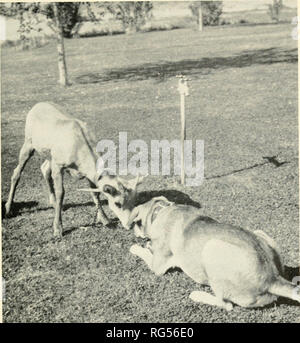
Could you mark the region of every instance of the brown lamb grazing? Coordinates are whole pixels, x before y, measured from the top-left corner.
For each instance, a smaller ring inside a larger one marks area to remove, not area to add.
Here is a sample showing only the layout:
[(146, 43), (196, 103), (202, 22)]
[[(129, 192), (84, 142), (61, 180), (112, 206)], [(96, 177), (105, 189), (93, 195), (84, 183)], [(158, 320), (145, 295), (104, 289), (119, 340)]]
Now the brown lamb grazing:
[[(90, 144), (88, 131), (85, 123), (69, 115), (62, 112), (57, 105), (42, 102), (35, 105), (29, 112), (26, 119), (25, 130), (25, 140), (19, 155), (19, 162), (12, 175), (10, 192), (5, 206), (6, 210), (6, 215), (9, 216), (16, 189), (18, 183), (22, 172), (27, 162), (34, 153), (36, 151), (46, 158), (41, 167), (42, 172), (49, 190), (49, 204), (55, 208), (55, 215), (53, 224), (54, 232), (54, 236), (61, 237), (63, 232), (62, 223), (62, 205), (64, 196), (63, 171), (68, 170), (72, 176), (81, 177), (85, 177), (88, 181), (91, 188), (102, 192), (107, 195), (116, 192), (118, 195), (118, 212), (115, 205), (112, 209), (117, 215), (123, 215), (122, 210), (123, 206), (127, 219), (135, 196), (136, 188), (139, 182), (138, 178), (128, 181), (116, 176), (106, 175), (99, 175), (96, 169), (97, 156)], [(99, 193), (90, 192), (97, 207), (97, 221), (107, 225), (109, 221), (100, 204)], [(109, 200), (109, 204), (113, 203)]]

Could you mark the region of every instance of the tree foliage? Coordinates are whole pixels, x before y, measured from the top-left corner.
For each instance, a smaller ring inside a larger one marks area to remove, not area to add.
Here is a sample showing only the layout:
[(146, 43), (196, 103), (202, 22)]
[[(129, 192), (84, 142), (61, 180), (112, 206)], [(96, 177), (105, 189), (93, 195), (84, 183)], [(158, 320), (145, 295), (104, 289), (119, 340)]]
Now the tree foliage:
[(198, 22), (199, 9), (200, 5), (202, 9), (203, 23), (205, 25), (218, 25), (219, 23), (223, 8), (223, 2), (221, 1), (193, 1), (189, 6), (190, 9), (192, 13), (193, 18), (194, 16)]
[[(71, 37), (71, 32), (76, 23), (81, 20), (81, 19), (79, 15), (79, 10), (81, 3), (79, 2), (59, 2), (61, 3), (57, 3), (58, 13), (58, 18), (57, 18), (61, 25), (63, 30), (63, 35), (66, 39)], [(54, 20), (55, 16), (53, 11), (53, 7), (50, 3), (45, 9), (46, 18)]]
[(80, 19), (79, 12), (79, 8), (82, 3), (78, 2), (57, 2), (58, 14), (58, 18), (55, 18), (53, 7), (53, 3), (47, 3), (37, 2), (27, 3), (14, 2), (7, 4), (1, 4), (0, 10), (0, 14), (7, 16), (13, 16), (20, 20), (20, 27), (19, 29), (21, 38), (25, 38), (27, 33), (36, 30), (37, 24), (41, 19), (39, 18), (44, 17), (47, 19), (49, 25), (53, 30), (57, 25), (56, 20), (58, 20), (63, 30), (63, 35), (68, 38), (71, 37), (71, 30)]
[(123, 2), (105, 2), (104, 5), (108, 11), (114, 15), (116, 19), (121, 20), (124, 28), (126, 32), (135, 32), (140, 30), (140, 29), (152, 15), (153, 5), (151, 1), (125, 1)]
[(64, 46), (64, 36), (70, 36), (71, 30), (77, 19), (80, 3), (50, 2), (46, 3), (38, 2), (27, 3), (13, 2), (0, 7), (0, 14), (16, 17), (19, 21), (20, 25), (19, 28), (20, 38), (24, 45), (30, 40), (32, 31), (41, 30), (43, 29), (38, 25), (41, 21), (46, 19), (46, 21), (53, 30), (57, 39), (58, 64), (59, 76), (59, 83), (64, 86), (68, 85), (68, 79)]
[[(122, 21), (125, 28), (131, 31), (138, 30), (145, 23), (146, 19), (150, 17), (153, 4), (149, 1), (138, 1), (136, 2), (97, 2), (96, 6), (89, 2), (16, 2), (1, 4), (0, 9), (0, 14), (17, 18), (20, 23), (19, 29), (20, 37), (22, 42), (29, 42), (31, 32), (37, 30), (39, 31), (43, 29), (38, 25), (41, 21), (46, 19), (47, 24), (54, 32), (57, 39), (58, 64), (59, 74), (59, 83), (65, 86), (68, 85), (68, 79), (65, 54), (64, 45), (64, 37), (71, 37), (71, 31), (78, 21), (81, 21), (80, 10), (82, 6), (86, 7), (88, 17), (92, 20), (100, 20), (104, 13), (108, 11), (113, 14), (116, 18)], [(94, 10), (101, 8), (99, 17), (99, 11)]]

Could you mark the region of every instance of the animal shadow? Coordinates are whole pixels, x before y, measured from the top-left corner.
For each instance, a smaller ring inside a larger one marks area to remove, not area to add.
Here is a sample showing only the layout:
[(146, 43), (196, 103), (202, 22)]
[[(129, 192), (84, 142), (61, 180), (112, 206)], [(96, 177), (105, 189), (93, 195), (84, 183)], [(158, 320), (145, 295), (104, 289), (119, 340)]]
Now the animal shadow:
[[(37, 201), (21, 202), (13, 202), (9, 216), (6, 215), (6, 211), (5, 206), (6, 202), (2, 200), (2, 219), (5, 218), (10, 218), (19, 215), (22, 210), (26, 210), (26, 213), (29, 213), (45, 211), (52, 209), (53, 211), (53, 206), (38, 207), (39, 203)], [(91, 207), (95, 206), (94, 202), (90, 201), (89, 202), (81, 203), (71, 203), (63, 204), (62, 207), (62, 211), (66, 211), (71, 208), (84, 207)], [(108, 201), (106, 199), (100, 201), (101, 206), (107, 205)]]
[[(90, 202), (80, 203), (73, 203), (63, 204), (63, 210), (65, 211), (71, 208), (84, 207), (91, 207), (95, 206), (95, 203), (92, 201), (88, 201)], [(107, 203), (109, 202), (105, 199), (106, 200), (100, 200), (101, 207), (102, 206), (109, 204)]]
[(153, 198), (156, 197), (163, 196), (168, 199), (168, 200), (177, 204), (181, 204), (193, 206), (197, 208), (201, 208), (201, 204), (193, 200), (186, 194), (180, 191), (171, 189), (169, 190), (163, 190), (145, 191), (138, 193), (135, 206), (137, 206), (145, 203), (149, 201)]
[(163, 82), (170, 78), (175, 77), (179, 72), (190, 77), (197, 78), (202, 75), (207, 75), (215, 71), (224, 70), (231, 68), (242, 68), (254, 65), (269, 65), (277, 63), (298, 63), (298, 52), (297, 48), (290, 49), (272, 48), (265, 49), (245, 50), (239, 53), (224, 57), (208, 57), (192, 59), (185, 59), (178, 61), (162, 61), (151, 63), (147, 63), (121, 68), (116, 68), (91, 72), (76, 76), (75, 82), (81, 84), (87, 84), (122, 81), (133, 82), (152, 79), (158, 82)]
[(300, 277), (300, 266), (298, 267), (293, 267), (285, 266), (284, 269), (284, 276), (288, 281), (292, 281), (294, 277)]
[(4, 201), (2, 201), (2, 219), (4, 218), (8, 218), (16, 216), (20, 213), (23, 209), (30, 210), (38, 205), (38, 201), (20, 202), (15, 202), (12, 204), (11, 211), (8, 217), (6, 214), (6, 211), (5, 206), (6, 202)]
[[(300, 279), (300, 265), (299, 267), (295, 267), (285, 266), (284, 268), (284, 272), (283, 277), (289, 281), (292, 282), (294, 277), (299, 277)], [(279, 305), (284, 304), (292, 306), (300, 306), (300, 303), (291, 299), (280, 297), (279, 297), (276, 303)]]

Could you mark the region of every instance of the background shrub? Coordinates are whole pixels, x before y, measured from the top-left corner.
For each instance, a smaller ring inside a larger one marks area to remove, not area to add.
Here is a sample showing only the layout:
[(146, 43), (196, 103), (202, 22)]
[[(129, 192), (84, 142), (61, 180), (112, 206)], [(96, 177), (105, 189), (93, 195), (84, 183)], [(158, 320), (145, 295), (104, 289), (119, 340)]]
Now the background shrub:
[(223, 2), (221, 1), (194, 1), (189, 7), (192, 13), (193, 17), (197, 18), (198, 14), (198, 9), (201, 5), (202, 9), (202, 15), (203, 25), (218, 25), (220, 21), (220, 17), (222, 14), (223, 6)]

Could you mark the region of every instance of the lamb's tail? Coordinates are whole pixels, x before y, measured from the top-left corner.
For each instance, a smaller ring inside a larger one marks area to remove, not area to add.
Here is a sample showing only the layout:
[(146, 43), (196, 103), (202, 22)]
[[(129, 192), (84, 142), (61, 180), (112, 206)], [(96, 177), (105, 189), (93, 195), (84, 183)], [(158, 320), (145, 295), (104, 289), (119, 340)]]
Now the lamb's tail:
[(268, 291), (272, 294), (292, 299), (299, 302), (300, 304), (300, 287), (284, 279), (283, 277), (279, 276), (275, 282), (271, 285)]

